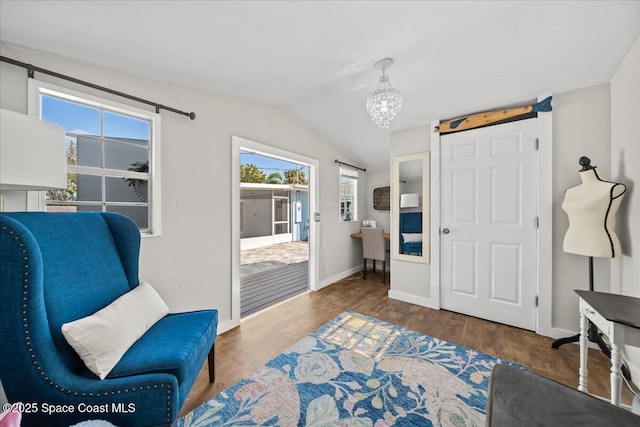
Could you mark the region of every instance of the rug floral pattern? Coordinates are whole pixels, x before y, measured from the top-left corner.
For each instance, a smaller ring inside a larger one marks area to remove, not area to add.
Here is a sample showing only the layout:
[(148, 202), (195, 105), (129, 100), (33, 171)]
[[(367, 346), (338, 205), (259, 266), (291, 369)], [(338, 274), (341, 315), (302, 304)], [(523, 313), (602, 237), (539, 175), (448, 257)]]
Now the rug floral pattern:
[(178, 421), (178, 427), (233, 426), (383, 427), (398, 426), (484, 426), (488, 381), (493, 366), (497, 363), (508, 363), (482, 353), (414, 332), (380, 320), (352, 312), (345, 312), (308, 336), (252, 374), (194, 410)]

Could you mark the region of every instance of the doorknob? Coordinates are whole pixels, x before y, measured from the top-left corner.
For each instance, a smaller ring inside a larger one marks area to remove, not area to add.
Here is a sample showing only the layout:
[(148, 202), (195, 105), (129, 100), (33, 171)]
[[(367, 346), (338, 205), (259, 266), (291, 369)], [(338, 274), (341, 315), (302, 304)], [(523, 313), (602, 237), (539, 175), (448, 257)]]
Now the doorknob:
[(447, 228), (445, 228), (442, 230), (443, 234), (449, 234), (450, 232), (451, 231)]

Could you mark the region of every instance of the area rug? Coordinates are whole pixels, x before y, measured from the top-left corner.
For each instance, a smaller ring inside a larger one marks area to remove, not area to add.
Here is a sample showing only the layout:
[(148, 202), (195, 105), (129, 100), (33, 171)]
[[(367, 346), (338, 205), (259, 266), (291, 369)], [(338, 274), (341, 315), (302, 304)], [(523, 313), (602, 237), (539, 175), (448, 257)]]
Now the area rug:
[(493, 366), (498, 363), (509, 363), (488, 355), (435, 338), (429, 337), (377, 319), (349, 311), (343, 313), (300, 341), (255, 372), (178, 420), (178, 427), (239, 426), (309, 426), (318, 427), (341, 426), (374, 427), (407, 426), (485, 426), (488, 380)]

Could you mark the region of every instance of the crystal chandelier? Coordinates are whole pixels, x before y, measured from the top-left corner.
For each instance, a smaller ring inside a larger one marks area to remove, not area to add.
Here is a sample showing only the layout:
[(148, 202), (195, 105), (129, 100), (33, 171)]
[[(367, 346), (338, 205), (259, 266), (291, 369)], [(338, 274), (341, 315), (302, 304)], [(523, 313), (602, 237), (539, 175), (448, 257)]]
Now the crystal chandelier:
[(389, 58), (385, 58), (375, 62), (375, 67), (382, 70), (382, 73), (377, 90), (371, 93), (367, 100), (366, 108), (374, 122), (381, 128), (389, 128), (391, 120), (395, 117), (402, 107), (402, 97), (400, 92), (392, 87), (385, 73), (386, 68), (393, 64), (393, 60)]

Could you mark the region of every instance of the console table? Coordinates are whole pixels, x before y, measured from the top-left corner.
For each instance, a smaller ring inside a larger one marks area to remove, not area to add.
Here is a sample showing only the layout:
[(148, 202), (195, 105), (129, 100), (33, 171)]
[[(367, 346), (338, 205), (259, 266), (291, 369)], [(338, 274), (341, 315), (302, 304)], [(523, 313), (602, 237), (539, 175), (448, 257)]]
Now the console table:
[(587, 392), (587, 388), (588, 324), (590, 320), (608, 339), (611, 344), (611, 404), (620, 405), (621, 385), (620, 377), (621, 373), (621, 348), (625, 345), (640, 347), (640, 298), (608, 293), (579, 290), (574, 290), (580, 297), (579, 305), (580, 317), (580, 354), (579, 385), (578, 390)]

